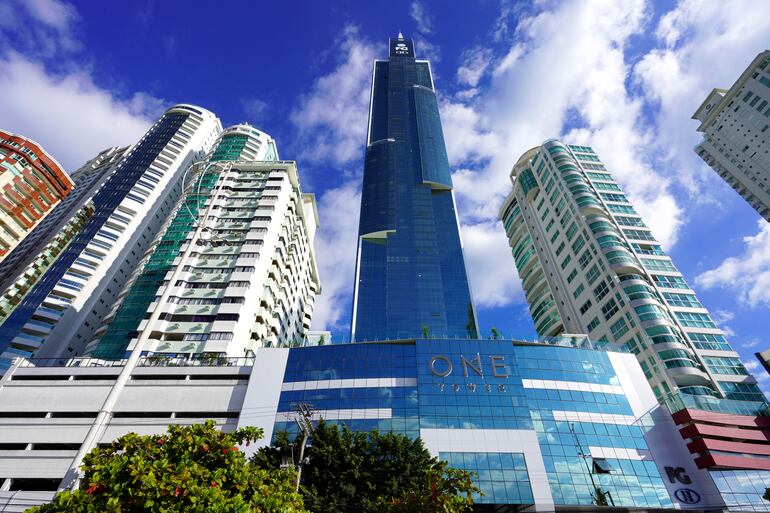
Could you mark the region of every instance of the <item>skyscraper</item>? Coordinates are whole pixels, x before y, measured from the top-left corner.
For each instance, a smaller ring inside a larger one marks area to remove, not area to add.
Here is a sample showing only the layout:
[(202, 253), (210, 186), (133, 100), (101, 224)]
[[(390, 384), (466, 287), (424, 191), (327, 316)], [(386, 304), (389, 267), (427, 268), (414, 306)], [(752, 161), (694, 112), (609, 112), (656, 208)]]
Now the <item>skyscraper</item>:
[(729, 90), (714, 88), (692, 117), (701, 122), (697, 130), (704, 133), (703, 139), (695, 148), (695, 152), (766, 219), (770, 220), (770, 50), (766, 50), (757, 56)]
[(121, 358), (141, 340), (143, 349), (154, 353), (179, 354), (205, 353), (212, 356), (243, 356), (262, 346), (288, 346), (305, 340), (309, 328), (316, 293), (321, 292), (312, 243), (318, 222), (314, 196), (302, 193), (295, 164), (289, 161), (279, 161), (275, 141), (268, 135), (244, 123), (225, 129), (206, 159), (190, 167), (187, 189), (165, 228), (153, 244), (148, 257), (102, 322), (87, 349), (92, 356), (103, 358)]
[[(178, 105), (169, 109), (121, 159), (112, 173), (92, 199), (95, 213), (0, 326), (0, 350), (4, 352), (10, 347), (16, 355), (35, 353), (45, 346), (47, 354), (54, 356), (79, 354), (115, 300), (126, 281), (138, 264), (179, 198), (184, 171), (191, 162), (203, 158), (222, 129), (220, 122), (212, 113), (190, 105)], [(0, 372), (10, 364), (7, 358), (0, 358)]]
[(57, 162), (38, 144), (24, 137), (0, 130), (0, 218), (0, 263), (72, 190), (74, 183)]
[(374, 67), (363, 181), (351, 339), (358, 341), (393, 339), (426, 336), (476, 338), (478, 329), (464, 261), (450, 172), (429, 61), (416, 59), (412, 41), (400, 35), (390, 41), (389, 60), (375, 60)]
[(0, 265), (0, 324), (6, 317), (26, 294), (93, 215), (94, 209), (91, 199), (94, 194), (115, 169), (129, 148), (125, 147), (105, 149), (72, 174), (72, 179), (75, 183), (74, 189), (60, 202), (49, 213), (5, 258)]
[(765, 403), (764, 396), (709, 314), (591, 148), (583, 146), (568, 146), (554, 139), (523, 154), (512, 170), (513, 190), (500, 211), (538, 335), (545, 337), (566, 333), (586, 333), (594, 340), (612, 342), (622, 345), (634, 353), (660, 401), (676, 396), (689, 404), (724, 411), (747, 413), (760, 409)]

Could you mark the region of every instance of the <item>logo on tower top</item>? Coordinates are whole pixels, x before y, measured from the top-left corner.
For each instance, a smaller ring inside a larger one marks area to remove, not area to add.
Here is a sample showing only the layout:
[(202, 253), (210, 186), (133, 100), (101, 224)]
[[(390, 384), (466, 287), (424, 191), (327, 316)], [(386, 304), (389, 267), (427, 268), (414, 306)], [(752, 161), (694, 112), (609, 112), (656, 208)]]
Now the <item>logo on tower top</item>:
[(399, 42), (395, 45), (394, 49), (394, 53), (401, 55), (407, 55), (409, 54), (409, 50), (408, 46), (404, 43), (403, 42)]

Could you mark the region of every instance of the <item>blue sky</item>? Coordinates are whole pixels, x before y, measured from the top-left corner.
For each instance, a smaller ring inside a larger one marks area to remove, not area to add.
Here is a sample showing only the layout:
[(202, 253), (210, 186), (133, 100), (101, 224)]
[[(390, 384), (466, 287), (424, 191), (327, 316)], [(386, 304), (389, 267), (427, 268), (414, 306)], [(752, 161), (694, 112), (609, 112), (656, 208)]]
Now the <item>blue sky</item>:
[(192, 2), (142, 1), (105, 4), (97, 1), (5, 0), (0, 6), (0, 127), (35, 138), (71, 171), (102, 148), (134, 142), (163, 109), (176, 102), (194, 103), (214, 111), (226, 125), (247, 120), (276, 137), (282, 158), (298, 160), (304, 191), (317, 193), (322, 226), (316, 242), (324, 291), (318, 302), (314, 327), (333, 329), (337, 341), (348, 337), (360, 184), (372, 59), (386, 57), (387, 38), (400, 30), (415, 39), (418, 56), (431, 58), (455, 184), (473, 290), (483, 332), (494, 326), (510, 337), (535, 337), (505, 236), (496, 220), (497, 208), (509, 190), (508, 171), (521, 153), (551, 136), (594, 147), (618, 179), (749, 366), (767, 389), (768, 377), (757, 366), (753, 352), (770, 347), (765, 331), (770, 304), (770, 227), (691, 151), (699, 139), (691, 115), (713, 87), (729, 87), (756, 54), (770, 46), (770, 3), (736, 0), (725, 10), (720, 1), (568, 0), (558, 2), (452, 1), (221, 2), (207, 5)]

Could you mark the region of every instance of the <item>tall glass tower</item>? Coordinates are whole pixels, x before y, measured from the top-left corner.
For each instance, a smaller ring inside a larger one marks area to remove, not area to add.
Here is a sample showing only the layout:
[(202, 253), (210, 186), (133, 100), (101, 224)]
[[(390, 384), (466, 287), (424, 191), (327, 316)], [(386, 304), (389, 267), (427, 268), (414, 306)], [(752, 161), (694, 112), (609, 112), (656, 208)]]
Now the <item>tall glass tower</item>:
[(351, 340), (360, 341), (434, 336), (445, 338), (476, 338), (478, 331), (462, 250), (449, 166), (429, 62), (415, 59), (413, 42), (400, 35), (390, 40), (389, 60), (375, 60), (363, 181), (356, 278), (351, 335)]

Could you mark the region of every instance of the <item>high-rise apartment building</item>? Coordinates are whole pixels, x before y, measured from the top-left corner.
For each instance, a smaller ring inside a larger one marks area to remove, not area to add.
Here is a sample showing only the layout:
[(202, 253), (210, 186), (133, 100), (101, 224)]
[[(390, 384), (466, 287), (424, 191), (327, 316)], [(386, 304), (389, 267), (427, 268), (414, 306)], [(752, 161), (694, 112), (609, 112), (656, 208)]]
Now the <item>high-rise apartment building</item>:
[(35, 142), (24, 137), (0, 130), (0, 263), (4, 260), (9, 253), (72, 191), (74, 183), (57, 162)]
[[(94, 211), (92, 216), (0, 326), (0, 349), (5, 354), (11, 347), (15, 354), (34, 353), (44, 348), (47, 355), (72, 355), (80, 353), (116, 300), (119, 293), (176, 204), (182, 189), (182, 179), (189, 164), (204, 157), (221, 131), (221, 124), (214, 114), (194, 106), (178, 105), (169, 109), (150, 128), (144, 136), (121, 157), (115, 168), (91, 199)], [(0, 358), (0, 371), (9, 365), (8, 358)]]
[(103, 151), (72, 174), (72, 179), (75, 183), (74, 189), (37, 225), (29, 233), (0, 263), (0, 320), (1, 324), (13, 309), (84, 226), (94, 213), (94, 207), (91, 198), (101, 185), (112, 172), (129, 148), (111, 148)]
[(356, 341), (392, 339), (422, 336), (476, 338), (478, 329), (464, 261), (450, 172), (429, 61), (415, 59), (413, 42), (399, 34), (398, 38), (390, 39), (389, 60), (375, 60), (374, 67), (363, 181), (351, 339)]
[(593, 340), (612, 342), (626, 347), (636, 355), (657, 397), (662, 401), (675, 395), (687, 404), (734, 413), (752, 413), (764, 406), (765, 398), (714, 321), (592, 149), (584, 146), (568, 146), (555, 139), (524, 153), (512, 170), (513, 189), (500, 211), (538, 335), (545, 337), (566, 333), (587, 333)]
[(301, 193), (296, 165), (290, 161), (279, 161), (275, 141), (265, 133), (245, 124), (231, 127), (223, 131), (207, 158), (191, 167), (186, 191), (170, 221), (149, 250), (147, 258), (95, 333), (87, 349), (92, 356), (103, 358), (121, 358), (141, 340), (143, 350), (168, 354), (207, 354), (213, 356), (243, 356), (262, 346), (287, 346), (306, 339), (315, 298), (320, 286), (312, 243), (317, 225), (317, 214), (314, 195)]
[(746, 429), (767, 428), (768, 402), (720, 330), (593, 150), (584, 146), (568, 146), (554, 139), (524, 153), (511, 172), (513, 187), (500, 212), (539, 337), (547, 337), (568, 333), (585, 333), (599, 343), (614, 343), (634, 353), (658, 400), (668, 406), (699, 468), (761, 472), (756, 479), (770, 479), (770, 462), (765, 458), (768, 448), (764, 435), (746, 438)]
[(770, 50), (766, 50), (757, 56), (729, 90), (714, 89), (692, 117), (700, 122), (698, 130), (704, 134), (703, 140), (695, 147), (695, 152), (766, 219), (770, 220)]

